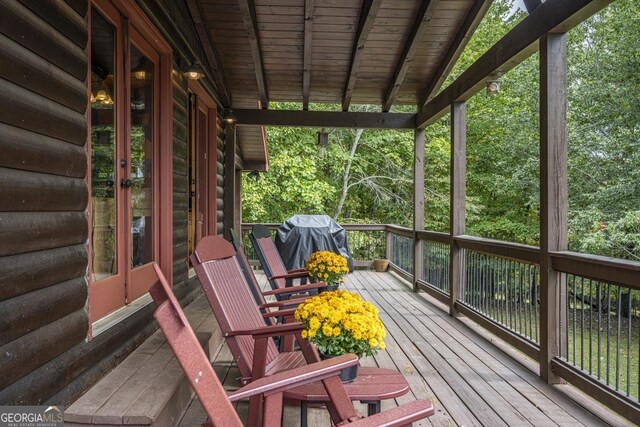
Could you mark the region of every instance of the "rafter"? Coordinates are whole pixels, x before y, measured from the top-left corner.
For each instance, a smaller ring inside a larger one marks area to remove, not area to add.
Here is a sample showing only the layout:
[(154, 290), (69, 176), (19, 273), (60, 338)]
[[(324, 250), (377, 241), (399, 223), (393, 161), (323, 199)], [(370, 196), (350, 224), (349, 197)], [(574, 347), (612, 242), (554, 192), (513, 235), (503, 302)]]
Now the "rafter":
[(416, 122), (417, 127), (423, 127), (435, 121), (449, 110), (451, 104), (469, 99), (484, 86), (486, 78), (496, 71), (506, 72), (522, 62), (538, 50), (538, 40), (547, 33), (566, 32), (611, 3), (614, 0), (547, 0), (512, 29), (506, 35), (490, 48), (454, 82), (426, 104), (418, 115)]
[(304, 31), (303, 71), (303, 110), (308, 110), (310, 94), (311, 62), (312, 41), (313, 35), (313, 26), (314, 0), (305, 0)]
[(540, 0), (523, 0), (524, 3), (528, 13), (530, 13), (534, 10), (541, 5), (542, 1)]
[(203, 19), (203, 13), (200, 4), (195, 0), (187, 0), (189, 11), (193, 20), (201, 43), (208, 61), (208, 65), (212, 68), (214, 76), (214, 80), (225, 107), (231, 106), (232, 102), (232, 98), (227, 89), (229, 86), (223, 69), (221, 60), (213, 42), (210, 34)]
[(493, 0), (476, 0), (472, 7), (469, 11), (461, 27), (431, 80), (421, 98), (421, 106), (425, 105), (436, 93), (442, 85), (475, 31), (486, 13)]
[(385, 99), (382, 108), (384, 112), (389, 111), (394, 102), (398, 92), (403, 82), (409, 68), (414, 58), (419, 43), (434, 13), (438, 0), (422, 0), (413, 26), (404, 48), (393, 77), (391, 84), (386, 93)]
[(342, 105), (342, 111), (348, 111), (356, 81), (359, 67), (365, 42), (372, 27), (380, 7), (382, 0), (363, 0), (363, 3), (353, 47), (347, 80), (345, 87)]
[(238, 0), (238, 3), (247, 34), (249, 39), (256, 78), (256, 80), (262, 108), (267, 108), (269, 99), (266, 78), (262, 56), (261, 44), (260, 42), (254, 0)]

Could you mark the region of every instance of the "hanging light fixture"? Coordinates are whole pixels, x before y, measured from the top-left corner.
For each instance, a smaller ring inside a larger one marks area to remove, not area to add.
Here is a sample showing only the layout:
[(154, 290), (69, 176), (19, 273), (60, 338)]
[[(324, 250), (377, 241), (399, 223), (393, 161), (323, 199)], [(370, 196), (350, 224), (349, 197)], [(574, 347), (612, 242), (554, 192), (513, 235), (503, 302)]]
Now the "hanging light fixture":
[(236, 123), (238, 119), (237, 118), (233, 112), (233, 110), (231, 109), (226, 109), (223, 118), (223, 120), (225, 123), (232, 124)]
[(326, 155), (326, 151), (329, 143), (329, 136), (327, 132), (323, 129), (322, 129), (318, 132), (317, 136), (318, 136), (317, 142), (319, 147), (319, 155), (322, 159)]
[(497, 71), (490, 75), (489, 80), (486, 81), (486, 86), (487, 94), (489, 95), (493, 95), (497, 94), (500, 90), (500, 83), (501, 83), (499, 79), (502, 74), (500, 71)]
[(191, 65), (184, 71), (184, 75), (191, 80), (195, 81), (205, 77), (205, 73), (203, 68), (198, 59), (194, 58), (191, 62)]

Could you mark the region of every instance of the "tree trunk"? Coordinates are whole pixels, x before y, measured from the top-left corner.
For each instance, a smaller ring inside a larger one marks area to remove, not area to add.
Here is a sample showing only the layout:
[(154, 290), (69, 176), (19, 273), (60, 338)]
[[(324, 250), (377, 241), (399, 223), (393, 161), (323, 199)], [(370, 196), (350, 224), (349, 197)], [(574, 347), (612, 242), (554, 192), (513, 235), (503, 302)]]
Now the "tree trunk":
[(351, 167), (356, 153), (359, 142), (363, 133), (363, 129), (357, 129), (351, 148), (349, 157), (346, 164), (345, 169), (343, 176), (342, 189), (340, 198), (334, 213), (334, 218), (338, 218), (341, 214), (348, 193)]

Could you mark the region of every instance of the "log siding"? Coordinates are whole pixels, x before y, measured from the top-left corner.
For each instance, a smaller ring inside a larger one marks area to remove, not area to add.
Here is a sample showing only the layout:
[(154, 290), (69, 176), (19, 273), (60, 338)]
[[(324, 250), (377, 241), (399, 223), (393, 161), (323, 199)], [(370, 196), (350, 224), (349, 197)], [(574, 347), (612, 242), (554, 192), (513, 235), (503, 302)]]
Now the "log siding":
[[(67, 405), (119, 363), (157, 328), (152, 317), (154, 306), (149, 304), (93, 338), (89, 338), (87, 277), (89, 258), (87, 243), (89, 228), (87, 213), (88, 197), (87, 105), (88, 32), (87, 19), (89, 1), (69, 0), (43, 3), (35, 0), (0, 2), (0, 176), (0, 303), (0, 404), (16, 405), (49, 403)], [(187, 245), (188, 175), (187, 157), (188, 123), (186, 82), (178, 72), (173, 77), (172, 213), (173, 277), (175, 294), (185, 303), (192, 301), (199, 292), (197, 281), (188, 277)], [(221, 190), (223, 183), (224, 139), (218, 139), (218, 176), (214, 185)], [(179, 70), (187, 48), (183, 41), (169, 40), (176, 52), (174, 69)], [(217, 206), (224, 206), (223, 193), (218, 193)], [(149, 16), (155, 23), (158, 16)]]

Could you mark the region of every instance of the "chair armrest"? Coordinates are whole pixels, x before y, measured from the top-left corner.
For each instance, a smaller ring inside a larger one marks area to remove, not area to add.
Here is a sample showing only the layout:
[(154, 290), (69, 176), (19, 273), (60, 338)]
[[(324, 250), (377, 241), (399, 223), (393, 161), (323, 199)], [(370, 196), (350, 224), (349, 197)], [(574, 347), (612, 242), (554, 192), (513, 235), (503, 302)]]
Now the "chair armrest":
[(287, 272), (288, 274), (292, 274), (302, 272), (307, 272), (308, 275), (308, 271), (304, 268), (299, 268), (297, 269), (292, 269)]
[(263, 292), (263, 295), (267, 296), (270, 295), (276, 295), (289, 294), (300, 293), (305, 292), (310, 290), (314, 290), (327, 287), (327, 283), (322, 282), (313, 283), (304, 285), (300, 285), (292, 287), (284, 288), (268, 291)]
[(320, 362), (277, 373), (273, 375), (255, 380), (229, 395), (230, 401), (235, 401), (253, 396), (259, 394), (263, 394), (266, 396), (282, 392), (291, 388), (322, 380), (330, 377), (339, 375), (340, 370), (344, 368), (356, 365), (359, 362), (357, 356), (353, 354), (347, 354), (336, 357)]
[(267, 279), (271, 280), (284, 278), (285, 279), (291, 279), (309, 277), (309, 272), (305, 270), (301, 270), (303, 271), (289, 272), (284, 274), (271, 276)]
[(261, 309), (274, 308), (294, 308), (296, 307), (303, 302), (306, 298), (305, 299), (295, 300), (297, 299), (289, 300), (275, 301), (273, 302), (262, 304), (258, 307)]
[(251, 335), (255, 339), (260, 338), (294, 334), (303, 330), (304, 330), (304, 325), (298, 322), (291, 322), (293, 323), (288, 323), (266, 326), (249, 330), (240, 330), (225, 334), (225, 337), (229, 337), (245, 335)]
[(281, 317), (294, 316), (296, 309), (297, 308), (292, 308), (290, 309), (283, 309), (262, 314), (262, 317), (265, 318)]
[(417, 400), (410, 403), (373, 415), (367, 417), (348, 424), (351, 427), (380, 427), (378, 426), (390, 427), (411, 425), (412, 422), (425, 418), (434, 414), (435, 411), (430, 401), (426, 400)]

